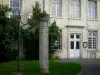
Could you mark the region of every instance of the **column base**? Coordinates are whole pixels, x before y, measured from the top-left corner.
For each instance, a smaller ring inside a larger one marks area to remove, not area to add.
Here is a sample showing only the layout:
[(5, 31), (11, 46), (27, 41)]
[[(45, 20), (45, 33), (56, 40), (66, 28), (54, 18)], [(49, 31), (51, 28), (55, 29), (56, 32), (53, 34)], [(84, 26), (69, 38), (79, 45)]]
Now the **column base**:
[(49, 73), (49, 72), (48, 68), (40, 68), (40, 72), (45, 73)]
[(13, 72), (12, 75), (23, 75), (23, 73), (19, 72), (21, 73), (15, 72)]

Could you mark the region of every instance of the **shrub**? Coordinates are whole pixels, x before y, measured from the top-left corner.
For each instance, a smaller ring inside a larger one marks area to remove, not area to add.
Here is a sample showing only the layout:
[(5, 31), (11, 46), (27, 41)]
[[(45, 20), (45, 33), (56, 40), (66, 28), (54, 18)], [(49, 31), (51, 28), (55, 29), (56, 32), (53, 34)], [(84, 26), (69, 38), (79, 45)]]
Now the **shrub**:
[(7, 53), (7, 59), (10, 60), (16, 60), (16, 58), (18, 54), (18, 50), (14, 49), (10, 50), (8, 50)]
[(60, 35), (59, 31), (59, 27), (56, 25), (56, 21), (55, 20), (52, 24), (51, 22), (51, 26), (49, 28), (49, 58), (51, 58), (55, 52), (56, 52), (60, 45), (58, 44), (59, 42), (58, 43)]
[(53, 60), (59, 60), (60, 58), (60, 56), (54, 56), (50, 58)]
[(38, 40), (35, 40), (34, 39), (30, 40), (24, 41), (24, 45), (25, 51), (24, 49), (25, 59), (28, 60), (35, 60), (39, 59), (39, 44)]

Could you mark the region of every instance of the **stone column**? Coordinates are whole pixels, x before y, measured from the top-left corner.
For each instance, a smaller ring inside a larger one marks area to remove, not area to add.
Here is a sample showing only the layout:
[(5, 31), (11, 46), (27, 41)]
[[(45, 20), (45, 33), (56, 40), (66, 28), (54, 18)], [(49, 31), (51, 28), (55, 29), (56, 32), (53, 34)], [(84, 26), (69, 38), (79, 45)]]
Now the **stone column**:
[(49, 68), (47, 67), (49, 67), (48, 60), (48, 29), (49, 19), (49, 15), (45, 14), (41, 14), (40, 16), (40, 20), (39, 33), (39, 54), (40, 68), (40, 72), (44, 72), (45, 73), (49, 72)]

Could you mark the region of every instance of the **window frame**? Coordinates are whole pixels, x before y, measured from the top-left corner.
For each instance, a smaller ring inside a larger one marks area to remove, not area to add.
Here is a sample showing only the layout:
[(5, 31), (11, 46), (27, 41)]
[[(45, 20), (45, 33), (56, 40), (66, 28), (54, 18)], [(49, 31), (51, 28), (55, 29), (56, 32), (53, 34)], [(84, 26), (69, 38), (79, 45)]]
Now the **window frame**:
[[(54, 4), (53, 5), (53, 0), (51, 0), (50, 4), (51, 2), (51, 17), (62, 17), (62, 4), (62, 0), (61, 1), (61, 3), (57, 3), (54, 3)], [(54, 15), (53, 12), (53, 8), (52, 10), (53, 6), (55, 4), (56, 7), (55, 9), (57, 10), (55, 10), (56, 12)], [(59, 11), (60, 9), (61, 11), (59, 12), (58, 9), (58, 4), (60, 5)], [(60, 14), (61, 16), (58, 15), (58, 11)], [(54, 1), (55, 1), (56, 0), (54, 0)]]
[[(98, 48), (98, 40), (97, 42), (98, 38), (98, 32), (96, 31), (89, 31), (88, 32), (88, 48), (87, 46), (88, 50), (97, 50)], [(92, 41), (91, 48), (89, 48), (89, 38), (91, 37), (92, 38), (91, 41), (92, 39), (91, 43)], [(96, 44), (95, 43), (96, 47), (95, 45), (96, 48), (93, 48), (94, 43), (93, 45), (93, 39), (94, 37), (96, 38), (96, 42), (95, 40)], [(94, 32), (96, 33), (96, 36), (95, 36), (93, 37), (93, 34), (92, 34), (92, 36), (90, 36), (89, 37), (89, 32), (91, 33), (92, 32), (92, 33)]]
[[(18, 15), (18, 12), (13, 12), (13, 9), (17, 8), (19, 9), (21, 14), (22, 14), (22, 12), (23, 0), (19, 0), (19, 1), (9, 0), (9, 8), (11, 8), (12, 10), (13, 14)], [(19, 7), (16, 6), (15, 8), (13, 5), (13, 2), (19, 2)], [(11, 1), (12, 1), (12, 4), (11, 3)], [(11, 5), (12, 5), (12, 8), (11, 6)]]
[[(97, 20), (98, 16), (98, 10), (97, 12), (98, 6), (98, 0), (88, 0), (87, 4), (88, 6), (87, 7), (88, 15), (88, 19), (91, 20)], [(90, 18), (91, 16), (89, 18), (89, 1), (95, 2), (96, 4), (95, 14), (95, 18)]]
[(82, 5), (82, 0), (78, 0), (80, 1), (79, 9), (80, 13), (79, 11), (79, 17), (72, 16), (72, 8), (71, 3), (72, 5), (71, 0), (69, 0), (69, 11), (70, 15), (69, 13), (70, 17), (68, 18), (77, 19), (81, 19), (82, 15), (82, 9), (81, 11)]

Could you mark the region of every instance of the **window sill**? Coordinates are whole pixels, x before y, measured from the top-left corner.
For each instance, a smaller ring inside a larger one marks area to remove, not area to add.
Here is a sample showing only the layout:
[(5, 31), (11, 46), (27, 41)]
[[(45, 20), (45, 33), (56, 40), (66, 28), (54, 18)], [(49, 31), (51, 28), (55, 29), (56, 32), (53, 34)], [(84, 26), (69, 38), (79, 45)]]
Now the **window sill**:
[(88, 19), (88, 21), (100, 21), (97, 19)]
[(61, 49), (57, 49), (57, 52), (62, 52), (62, 50)]
[(97, 49), (95, 50), (88, 49), (89, 52), (97, 52), (98, 50)]
[(78, 20), (82, 20), (82, 18), (69, 18), (67, 19)]
[(63, 17), (59, 17), (55, 16), (57, 17), (50, 16), (50, 18), (52, 18), (63, 19)]

